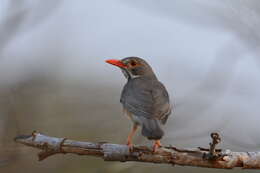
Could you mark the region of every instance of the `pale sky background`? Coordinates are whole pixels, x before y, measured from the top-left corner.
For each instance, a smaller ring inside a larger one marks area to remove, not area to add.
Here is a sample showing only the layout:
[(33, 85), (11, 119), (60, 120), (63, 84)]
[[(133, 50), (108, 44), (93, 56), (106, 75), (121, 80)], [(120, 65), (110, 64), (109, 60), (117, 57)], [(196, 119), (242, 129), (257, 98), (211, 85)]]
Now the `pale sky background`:
[[(165, 143), (185, 147), (207, 146), (209, 141), (209, 134), (215, 131), (219, 132), (223, 139), (222, 147), (234, 150), (249, 151), (259, 150), (260, 146), (259, 128), (260, 114), (259, 108), (260, 98), (260, 61), (259, 57), (260, 33), (260, 0), (227, 0), (223, 1), (193, 0), (188, 1), (174, 0), (157, 1), (153, 0), (121, 0), (105, 1), (97, 0), (93, 1), (45, 0), (0, 0), (0, 88), (4, 91), (36, 78), (49, 79), (61, 88), (75, 83), (84, 86), (81, 94), (86, 98), (80, 104), (88, 104), (93, 98), (87, 95), (94, 92), (87, 86), (96, 86), (104, 91), (102, 96), (95, 97), (95, 104), (103, 103), (102, 97), (109, 97), (108, 101), (115, 109), (109, 110), (115, 120), (120, 115), (121, 106), (119, 102), (120, 93), (125, 80), (119, 69), (110, 66), (103, 61), (109, 58), (123, 58), (129, 56), (139, 56), (148, 61), (155, 71), (159, 79), (164, 83), (170, 94), (175, 109), (166, 126)], [(19, 133), (23, 133), (23, 123), (19, 123)], [(0, 123), (3, 129), (6, 125), (5, 117)], [(75, 118), (75, 124), (82, 123), (82, 119)], [(41, 120), (51, 121), (46, 113), (46, 118), (41, 117)], [(85, 109), (85, 117), (91, 116)], [(5, 131), (0, 129), (0, 135), (4, 135)], [(125, 127), (124, 136), (130, 127)], [(105, 92), (113, 88), (117, 90), (111, 92)], [(70, 105), (71, 110), (78, 108)], [(45, 107), (39, 107), (40, 113)], [(6, 117), (1, 111), (0, 116)], [(102, 140), (102, 135), (97, 138)], [(37, 94), (33, 97), (37, 100)], [(73, 99), (69, 95), (68, 100)], [(128, 121), (122, 117), (122, 121)], [(47, 131), (43, 127), (41, 131)], [(45, 98), (49, 101), (49, 96)]]

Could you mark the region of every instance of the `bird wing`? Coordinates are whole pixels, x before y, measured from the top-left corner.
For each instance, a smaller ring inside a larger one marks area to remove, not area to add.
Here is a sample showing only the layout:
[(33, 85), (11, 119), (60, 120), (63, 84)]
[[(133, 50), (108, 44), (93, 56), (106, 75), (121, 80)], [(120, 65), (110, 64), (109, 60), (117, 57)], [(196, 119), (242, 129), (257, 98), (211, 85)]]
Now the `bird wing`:
[(161, 82), (158, 81), (153, 83), (152, 88), (153, 106), (153, 110), (155, 117), (159, 119), (164, 124), (165, 124), (168, 118), (168, 117), (171, 113), (172, 107), (171, 107), (168, 93), (165, 87)]
[(160, 120), (163, 124), (166, 123), (167, 119), (171, 112), (171, 106), (170, 106), (168, 93), (163, 84), (157, 80), (150, 80), (142, 78), (136, 78), (128, 81), (124, 88), (122, 92), (120, 101), (127, 110), (137, 116), (143, 116), (149, 119), (156, 119)]

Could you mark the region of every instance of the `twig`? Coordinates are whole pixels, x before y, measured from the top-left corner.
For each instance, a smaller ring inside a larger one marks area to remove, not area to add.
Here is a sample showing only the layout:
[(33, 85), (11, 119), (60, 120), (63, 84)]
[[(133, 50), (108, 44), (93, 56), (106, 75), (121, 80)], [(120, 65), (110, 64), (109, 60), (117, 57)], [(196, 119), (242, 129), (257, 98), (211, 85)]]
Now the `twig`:
[(38, 155), (40, 161), (45, 159), (52, 155), (59, 154), (73, 153), (73, 154), (94, 156), (103, 158), (106, 161), (119, 161), (123, 162), (130, 161), (171, 164), (174, 165), (203, 167), (214, 168), (221, 168), (230, 169), (236, 167), (240, 167), (248, 169), (260, 169), (260, 152), (232, 152), (228, 150), (223, 151), (215, 148), (220, 141), (220, 136), (216, 133), (211, 134), (212, 142), (209, 149), (200, 148), (190, 149), (181, 149), (174, 147), (161, 147), (154, 153), (150, 147), (142, 146), (135, 146), (132, 152), (129, 152), (128, 146), (119, 144), (103, 143), (81, 142), (63, 138), (50, 137), (39, 133), (34, 132), (32, 135), (20, 135), (15, 138), (16, 142), (43, 150)]
[(220, 143), (221, 141), (221, 139), (218, 133), (211, 133), (212, 142), (208, 144), (210, 145), (210, 147), (208, 151), (209, 151), (208, 153), (204, 155), (204, 159), (206, 159), (212, 161), (213, 161), (223, 158), (224, 156), (226, 156), (221, 153), (221, 149), (216, 150), (218, 149), (216, 149), (216, 145)]

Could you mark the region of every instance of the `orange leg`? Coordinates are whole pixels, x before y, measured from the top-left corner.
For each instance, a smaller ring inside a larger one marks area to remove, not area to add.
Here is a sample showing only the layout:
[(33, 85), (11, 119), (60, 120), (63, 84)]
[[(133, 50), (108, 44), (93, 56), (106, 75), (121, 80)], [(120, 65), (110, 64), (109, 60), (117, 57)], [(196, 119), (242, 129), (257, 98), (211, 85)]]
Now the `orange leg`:
[(157, 149), (161, 147), (162, 147), (160, 140), (155, 140), (154, 143), (153, 148), (153, 152), (156, 152)]
[(134, 135), (138, 128), (138, 125), (134, 124), (134, 125), (131, 131), (128, 136), (127, 140), (127, 144), (128, 146), (130, 151), (134, 150), (133, 149), (133, 146), (132, 139)]

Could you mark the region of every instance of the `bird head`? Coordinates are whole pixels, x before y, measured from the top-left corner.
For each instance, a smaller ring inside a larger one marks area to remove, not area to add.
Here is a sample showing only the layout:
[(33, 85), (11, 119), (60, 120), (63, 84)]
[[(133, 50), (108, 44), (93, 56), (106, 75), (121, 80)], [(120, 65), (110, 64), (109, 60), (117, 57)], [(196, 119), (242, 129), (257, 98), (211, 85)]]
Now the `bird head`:
[(120, 68), (127, 79), (131, 79), (139, 77), (155, 78), (156, 80), (156, 77), (152, 69), (148, 63), (144, 60), (142, 58), (136, 57), (127, 57), (120, 60), (112, 59), (106, 60), (107, 63), (114, 65)]

